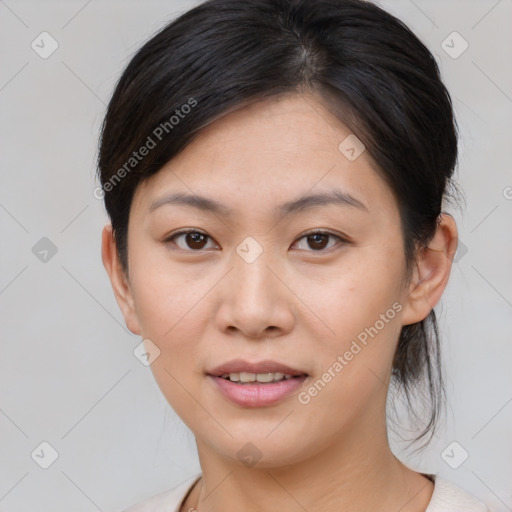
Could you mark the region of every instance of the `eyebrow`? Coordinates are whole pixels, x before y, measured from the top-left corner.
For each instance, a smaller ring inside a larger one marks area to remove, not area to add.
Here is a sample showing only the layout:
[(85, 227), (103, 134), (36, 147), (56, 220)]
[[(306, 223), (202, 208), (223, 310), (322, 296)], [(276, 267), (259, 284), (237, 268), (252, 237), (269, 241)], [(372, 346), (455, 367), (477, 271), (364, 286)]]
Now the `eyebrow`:
[[(276, 216), (282, 217), (307, 210), (314, 207), (331, 205), (348, 206), (354, 207), (369, 212), (368, 207), (362, 202), (348, 193), (343, 191), (334, 189), (328, 192), (310, 194), (282, 204), (276, 207), (275, 212)], [(210, 198), (194, 194), (178, 193), (172, 193), (157, 199), (150, 204), (149, 211), (151, 212), (164, 205), (178, 205), (194, 207), (203, 211), (226, 217), (230, 216), (232, 212), (228, 207)]]

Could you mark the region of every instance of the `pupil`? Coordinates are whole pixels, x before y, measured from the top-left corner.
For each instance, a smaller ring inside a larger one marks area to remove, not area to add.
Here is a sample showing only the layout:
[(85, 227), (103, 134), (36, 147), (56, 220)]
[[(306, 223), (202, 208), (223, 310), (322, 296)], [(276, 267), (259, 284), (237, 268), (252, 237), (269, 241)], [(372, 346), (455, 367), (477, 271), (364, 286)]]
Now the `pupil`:
[(191, 233), (187, 234), (187, 243), (193, 248), (202, 248), (204, 245), (204, 240), (200, 240), (206, 238), (200, 233)]
[[(319, 234), (312, 234), (314, 235), (309, 235), (310, 242), (312, 239), (313, 241), (313, 246), (310, 245), (311, 248), (316, 249), (320, 249), (324, 248), (326, 244), (324, 242), (322, 245), (322, 241), (325, 242), (327, 238), (327, 235)], [(320, 244), (320, 247), (317, 245)]]

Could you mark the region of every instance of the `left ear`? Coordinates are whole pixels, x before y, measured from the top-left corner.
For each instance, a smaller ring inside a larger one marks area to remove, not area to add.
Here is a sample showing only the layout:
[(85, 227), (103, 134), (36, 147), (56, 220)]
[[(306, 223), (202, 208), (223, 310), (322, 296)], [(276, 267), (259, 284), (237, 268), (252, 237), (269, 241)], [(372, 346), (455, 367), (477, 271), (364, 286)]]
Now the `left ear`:
[(407, 325), (419, 322), (427, 317), (430, 312), (439, 300), (447, 284), (458, 242), (457, 226), (454, 220), (448, 213), (439, 215), (437, 228), (434, 236), (426, 248), (421, 249), (417, 257), (416, 264), (410, 284), (402, 319), (403, 325)]

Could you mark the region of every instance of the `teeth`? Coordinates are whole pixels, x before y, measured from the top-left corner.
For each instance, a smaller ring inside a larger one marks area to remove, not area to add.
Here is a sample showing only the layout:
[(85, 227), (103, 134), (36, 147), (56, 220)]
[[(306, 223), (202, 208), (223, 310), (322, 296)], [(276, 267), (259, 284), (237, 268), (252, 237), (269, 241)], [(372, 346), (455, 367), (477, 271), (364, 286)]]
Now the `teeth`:
[(257, 374), (255, 379), (259, 382), (263, 382), (279, 381), (283, 380), (284, 374), (285, 373), (277, 372), (273, 372), (275, 373), (261, 374)]
[[(236, 379), (236, 375), (240, 375), (239, 376), (238, 380), (243, 383), (248, 382), (254, 382), (256, 379), (256, 374), (252, 373), (244, 372), (240, 372), (239, 374), (234, 374)], [(231, 374), (230, 374), (230, 380), (231, 378)]]
[(229, 380), (233, 382), (250, 383), (254, 382), (263, 383), (276, 382), (293, 378), (293, 376), (278, 372), (260, 373), (258, 374), (246, 372), (237, 373), (223, 374), (221, 377)]

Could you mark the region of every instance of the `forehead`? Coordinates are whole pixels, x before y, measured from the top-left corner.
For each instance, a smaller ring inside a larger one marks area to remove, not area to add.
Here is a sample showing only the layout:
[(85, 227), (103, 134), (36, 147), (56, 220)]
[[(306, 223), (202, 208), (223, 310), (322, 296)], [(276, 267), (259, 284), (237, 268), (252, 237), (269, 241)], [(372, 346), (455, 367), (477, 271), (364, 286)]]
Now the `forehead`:
[[(233, 163), (233, 157), (238, 154), (241, 159), (249, 158), (253, 161), (266, 160), (268, 156), (281, 156), (281, 166), (289, 161), (296, 162), (303, 158), (309, 160), (326, 153), (338, 156), (338, 144), (350, 134), (350, 130), (339, 120), (330, 114), (327, 108), (319, 101), (321, 97), (311, 94), (290, 94), (274, 97), (252, 104), (228, 114), (203, 129), (197, 137), (195, 146), (201, 146), (202, 150), (211, 152), (219, 164)], [(195, 147), (183, 153), (184, 157), (193, 156)], [(180, 158), (174, 160), (179, 163)]]
[(329, 112), (328, 108), (313, 94), (291, 94), (259, 102), (230, 113), (204, 128), (182, 152), (137, 189), (134, 200), (146, 209), (165, 191), (179, 191), (217, 198), (220, 203), (234, 205), (233, 208), (264, 207), (281, 203), (302, 194), (328, 191), (334, 188), (343, 190), (364, 202), (370, 197), (375, 205), (379, 196), (384, 199), (391, 194), (384, 182), (375, 171), (369, 156), (365, 150), (355, 159), (349, 159), (339, 146), (349, 137), (354, 137), (346, 126)]

